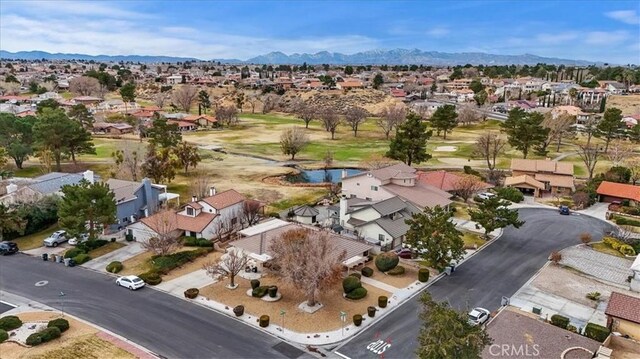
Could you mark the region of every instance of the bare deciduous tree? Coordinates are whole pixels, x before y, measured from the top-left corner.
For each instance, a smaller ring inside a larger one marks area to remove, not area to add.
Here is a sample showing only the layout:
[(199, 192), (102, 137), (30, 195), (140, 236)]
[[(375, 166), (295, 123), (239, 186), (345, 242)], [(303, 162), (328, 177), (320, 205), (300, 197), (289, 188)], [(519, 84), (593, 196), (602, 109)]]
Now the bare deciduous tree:
[(460, 110), (458, 112), (458, 121), (464, 125), (468, 125), (474, 123), (480, 122), (481, 118), (475, 110), (470, 106), (461, 106)]
[(98, 93), (100, 89), (100, 85), (99, 81), (95, 78), (86, 76), (80, 76), (82, 77), (74, 78), (69, 81), (69, 91), (80, 96), (90, 96), (93, 94)]
[(144, 159), (144, 153), (140, 152), (138, 147), (132, 141), (124, 141), (120, 148), (112, 153), (112, 157), (115, 163), (115, 167), (111, 174), (115, 178), (127, 180), (138, 181), (139, 174), (141, 170), (141, 165)]
[(615, 140), (611, 141), (608, 152), (606, 153), (606, 157), (612, 162), (614, 166), (619, 166), (626, 159), (632, 157), (634, 146), (628, 142), (620, 139)]
[(307, 299), (307, 305), (311, 307), (316, 305), (320, 292), (329, 288), (341, 279), (342, 263), (346, 256), (346, 251), (340, 252), (332, 242), (327, 232), (300, 228), (287, 231), (281, 236), (272, 240), (270, 247), (273, 259), (271, 268), (286, 281), (292, 283), (294, 287), (304, 293)]
[(357, 137), (358, 128), (360, 124), (364, 122), (369, 114), (366, 110), (361, 107), (355, 106), (350, 106), (345, 112), (345, 122), (350, 125), (350, 126), (354, 132), (354, 137)]
[(285, 129), (281, 134), (280, 139), (280, 144), (283, 154), (287, 155), (291, 155), (291, 160), (295, 160), (295, 155), (301, 151), (309, 142), (309, 138), (304, 129), (295, 127)]
[(257, 224), (260, 219), (261, 209), (263, 208), (263, 204), (260, 201), (248, 199), (243, 202), (242, 206), (241, 217), (241, 221), (244, 228), (245, 224), (248, 228), (249, 227), (255, 224)]
[(171, 210), (163, 210), (148, 218), (148, 222), (150, 226), (155, 232), (156, 236), (152, 237), (145, 241), (141, 241), (141, 246), (145, 249), (151, 251), (157, 255), (166, 255), (176, 250), (179, 246), (178, 235), (179, 237), (179, 231), (177, 228), (177, 214)]
[(599, 150), (597, 145), (592, 145), (589, 143), (585, 144), (579, 143), (575, 145), (578, 149), (578, 154), (586, 167), (589, 175), (589, 180), (593, 178), (593, 174), (595, 170), (595, 167), (603, 151)]
[(335, 138), (335, 133), (337, 129), (341, 122), (340, 117), (334, 109), (329, 107), (325, 107), (319, 114), (319, 116), (322, 121), (324, 127), (326, 131), (331, 133), (331, 139), (334, 140)]
[(232, 289), (238, 288), (235, 282), (235, 277), (243, 270), (244, 270), (250, 260), (243, 250), (234, 247), (230, 247), (225, 254), (222, 255), (220, 260), (218, 263), (210, 262), (204, 263), (203, 268), (207, 274), (215, 280), (229, 275), (230, 282), (227, 288)]
[(556, 118), (554, 118), (550, 115), (545, 115), (545, 119), (542, 123), (542, 127), (549, 128), (548, 141), (549, 143), (555, 140), (556, 144), (556, 152), (560, 152), (560, 148), (563, 139), (570, 139), (574, 137), (574, 133), (572, 130), (572, 125), (575, 124), (576, 118), (566, 113), (562, 114)]
[(215, 116), (219, 123), (226, 125), (228, 128), (238, 123), (238, 109), (234, 106), (223, 106), (218, 108), (215, 112)]
[(262, 113), (264, 114), (268, 113), (272, 111), (276, 108), (278, 104), (279, 98), (277, 95), (271, 94), (267, 94), (263, 96), (261, 100), (263, 104), (263, 108)]
[(252, 94), (247, 97), (247, 101), (250, 105), (252, 114), (255, 113), (255, 108), (258, 103), (261, 102), (259, 97), (255, 94)]
[(635, 156), (630, 156), (625, 159), (624, 162), (625, 166), (631, 171), (631, 180), (633, 185), (636, 185), (637, 182), (640, 181), (640, 156), (634, 155)]
[(492, 178), (496, 165), (496, 161), (497, 157), (501, 154), (503, 150), (506, 145), (506, 141), (505, 141), (496, 134), (491, 132), (487, 132), (478, 137), (475, 144), (474, 155), (483, 158), (486, 162)]
[(156, 94), (155, 94), (153, 100), (154, 98), (154, 103), (157, 107), (161, 109), (165, 107), (164, 106), (168, 98), (168, 97), (167, 93), (161, 92)]
[(384, 109), (377, 120), (377, 125), (382, 128), (386, 139), (388, 139), (390, 134), (396, 127), (404, 122), (406, 118), (406, 110), (403, 106), (399, 105), (391, 106)]
[(300, 100), (294, 106), (294, 110), (297, 117), (303, 120), (305, 124), (305, 128), (308, 128), (309, 124), (312, 120), (316, 119), (318, 115), (318, 109), (310, 103)]
[(379, 154), (374, 153), (369, 156), (363, 161), (364, 167), (368, 169), (369, 170), (373, 170), (389, 166), (389, 165), (393, 164), (393, 160), (383, 156)]
[(207, 197), (210, 186), (210, 181), (209, 183), (210, 176), (204, 171), (197, 171), (191, 173), (189, 187), (190, 193), (198, 198), (202, 198)]
[(456, 181), (454, 193), (458, 196), (462, 198), (465, 202), (475, 194), (475, 193), (484, 188), (484, 183), (477, 177), (473, 175), (460, 175), (458, 180)]
[(190, 112), (191, 107), (198, 95), (198, 91), (196, 87), (189, 85), (185, 85), (180, 88), (173, 93), (173, 101), (185, 112)]

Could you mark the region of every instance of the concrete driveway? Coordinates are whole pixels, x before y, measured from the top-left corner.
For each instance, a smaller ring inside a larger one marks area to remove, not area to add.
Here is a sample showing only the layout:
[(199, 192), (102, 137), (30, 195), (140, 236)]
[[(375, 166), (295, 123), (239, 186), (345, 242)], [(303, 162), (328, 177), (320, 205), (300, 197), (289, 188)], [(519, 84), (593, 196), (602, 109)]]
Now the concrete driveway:
[(22, 252), (29, 255), (40, 257), (43, 253), (46, 253), (50, 255), (57, 254), (61, 254), (67, 250), (73, 247), (74, 246), (72, 246), (65, 242), (65, 243), (61, 244), (56, 247), (46, 247), (44, 246), (28, 250)]
[(127, 245), (114, 251), (101, 256), (81, 265), (81, 266), (92, 269), (105, 272), (106, 271), (105, 267), (113, 261), (118, 261), (122, 262), (139, 254), (145, 251), (142, 247), (139, 242), (125, 242)]

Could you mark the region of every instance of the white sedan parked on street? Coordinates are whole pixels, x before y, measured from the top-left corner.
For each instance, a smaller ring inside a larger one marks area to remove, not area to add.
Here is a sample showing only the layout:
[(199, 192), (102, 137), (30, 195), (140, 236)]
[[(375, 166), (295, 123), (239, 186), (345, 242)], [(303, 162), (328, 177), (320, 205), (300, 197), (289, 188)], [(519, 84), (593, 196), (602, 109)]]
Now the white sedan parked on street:
[(481, 325), (485, 323), (490, 317), (490, 312), (486, 309), (478, 307), (470, 311), (468, 315), (468, 320), (469, 324), (474, 325)]
[(128, 276), (124, 276), (120, 277), (116, 280), (116, 284), (123, 287), (127, 288), (131, 290), (135, 290), (141, 288), (145, 286), (145, 282), (141, 279), (138, 277), (134, 275), (130, 275)]

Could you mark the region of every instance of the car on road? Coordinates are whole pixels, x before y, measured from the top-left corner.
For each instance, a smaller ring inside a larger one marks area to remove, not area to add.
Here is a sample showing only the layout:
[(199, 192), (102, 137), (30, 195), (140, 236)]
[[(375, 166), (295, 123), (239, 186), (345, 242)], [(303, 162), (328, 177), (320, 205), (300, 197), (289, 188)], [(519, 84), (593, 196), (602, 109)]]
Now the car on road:
[(116, 280), (116, 284), (123, 287), (127, 288), (131, 290), (136, 290), (145, 286), (145, 282), (141, 279), (138, 277), (134, 275), (130, 275), (128, 276), (124, 276), (120, 277)]
[(18, 247), (16, 243), (7, 241), (2, 241), (4, 242), (0, 242), (0, 254), (5, 255), (17, 253), (19, 251)]
[(491, 198), (496, 197), (496, 194), (489, 192), (485, 192), (478, 194), (478, 196), (476, 196), (482, 200), (486, 200)]
[(68, 243), (74, 246), (87, 241), (89, 240), (89, 234), (87, 233), (83, 233), (76, 237), (69, 239)]
[(559, 206), (559, 213), (562, 215), (570, 215), (570, 210), (568, 206), (562, 205), (563, 206)]
[(68, 240), (66, 231), (62, 230), (60, 230), (55, 232), (49, 237), (43, 240), (43, 242), (44, 246), (49, 247), (56, 247), (60, 244), (67, 242)]
[(469, 324), (474, 325), (481, 325), (485, 323), (490, 317), (490, 312), (486, 309), (479, 307), (475, 308), (469, 312), (468, 316), (468, 320)]

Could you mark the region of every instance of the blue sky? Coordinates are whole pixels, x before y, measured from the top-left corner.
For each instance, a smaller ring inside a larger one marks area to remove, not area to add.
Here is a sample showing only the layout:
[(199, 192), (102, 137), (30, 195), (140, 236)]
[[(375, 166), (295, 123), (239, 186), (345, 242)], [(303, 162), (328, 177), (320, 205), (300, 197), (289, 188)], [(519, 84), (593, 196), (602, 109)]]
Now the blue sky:
[(218, 58), (236, 58), (243, 59), (273, 51), (281, 51), (285, 53), (329, 51), (348, 53), (377, 49), (414, 48), (431, 51), (454, 52), (486, 52), (500, 54), (528, 54), (619, 63), (640, 63), (640, 1), (601, 1), (593, 0), (571, 1), (410, 1), (121, 1), (115, 2), (9, 1), (1, 0), (0, 5), (0, 48), (7, 51), (38, 50), (54, 52), (119, 55), (123, 54), (189, 56), (205, 59)]

